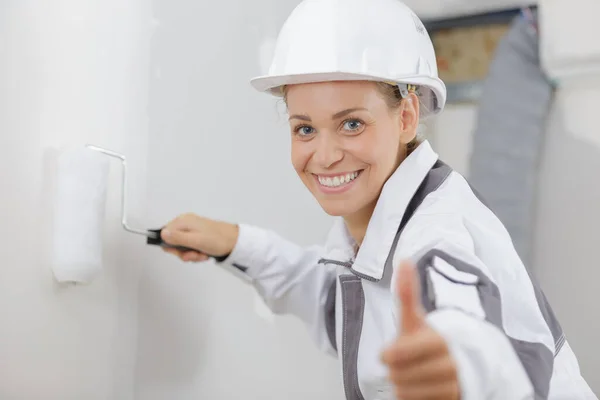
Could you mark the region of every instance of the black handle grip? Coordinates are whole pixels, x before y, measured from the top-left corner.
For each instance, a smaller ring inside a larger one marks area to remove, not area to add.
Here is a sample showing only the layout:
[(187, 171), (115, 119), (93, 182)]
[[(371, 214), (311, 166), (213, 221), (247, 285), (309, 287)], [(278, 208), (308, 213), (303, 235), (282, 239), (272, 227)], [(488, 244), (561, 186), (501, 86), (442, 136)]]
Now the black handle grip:
[(161, 229), (149, 230), (148, 231), (154, 234), (154, 237), (151, 236), (147, 236), (147, 244), (151, 245), (155, 245), (167, 248), (170, 248), (185, 252), (189, 251), (193, 251), (199, 253), (204, 254), (209, 257), (214, 259), (219, 262), (221, 262), (228, 258), (229, 254), (222, 256), (216, 256), (210, 255), (200, 252), (197, 250), (192, 248), (181, 246), (172, 245), (167, 243), (163, 240), (161, 235), (162, 231), (162, 227)]

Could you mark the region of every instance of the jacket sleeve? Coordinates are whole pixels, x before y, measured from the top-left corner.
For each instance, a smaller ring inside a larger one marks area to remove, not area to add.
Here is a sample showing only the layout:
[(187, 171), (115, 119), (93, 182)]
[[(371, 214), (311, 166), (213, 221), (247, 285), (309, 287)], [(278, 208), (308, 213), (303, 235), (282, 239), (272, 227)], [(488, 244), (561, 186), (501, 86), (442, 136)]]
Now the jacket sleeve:
[(228, 258), (218, 264), (229, 270), (247, 282), (253, 285), (271, 311), (276, 314), (291, 314), (300, 318), (306, 325), (311, 335), (321, 350), (335, 356), (336, 352), (333, 346), (335, 329), (334, 314), (336, 275), (335, 269), (317, 263), (324, 252), (320, 246), (302, 247), (282, 238), (274, 232), (249, 225), (240, 224), (238, 240), (234, 249)]
[[(500, 246), (495, 256), (504, 270), (490, 274), (490, 268), (477, 257), (474, 241), (459, 215), (416, 215), (406, 227), (394, 257), (395, 267), (404, 259), (413, 259), (420, 277), (422, 301), (428, 313), (427, 320), (431, 327), (444, 337), (458, 368), (462, 400), (547, 399), (553, 370), (555, 346), (551, 331), (541, 314), (533, 293), (533, 287), (527, 272), (515, 255), (502, 252), (507, 250)], [(394, 292), (394, 297), (398, 302), (398, 295)], [(391, 284), (394, 291), (397, 285)], [(394, 312), (400, 312), (397, 306)], [(395, 272), (392, 278), (395, 283)]]

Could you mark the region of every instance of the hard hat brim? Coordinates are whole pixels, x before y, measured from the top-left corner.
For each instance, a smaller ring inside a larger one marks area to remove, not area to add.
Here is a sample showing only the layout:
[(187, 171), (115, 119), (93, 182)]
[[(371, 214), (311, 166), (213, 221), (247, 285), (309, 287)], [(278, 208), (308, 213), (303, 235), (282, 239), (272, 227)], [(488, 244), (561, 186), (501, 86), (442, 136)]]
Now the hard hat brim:
[(340, 71), (333, 72), (319, 72), (298, 74), (272, 75), (260, 76), (253, 78), (250, 82), (254, 89), (260, 92), (267, 92), (275, 96), (283, 96), (282, 87), (286, 85), (304, 84), (313, 83), (339, 81), (369, 81), (384, 82), (392, 84), (401, 84), (400, 83), (424, 86), (430, 89), (436, 97), (437, 107), (430, 112), (435, 115), (444, 108), (446, 98), (445, 84), (440, 79), (421, 75), (407, 76), (397, 79), (386, 77)]

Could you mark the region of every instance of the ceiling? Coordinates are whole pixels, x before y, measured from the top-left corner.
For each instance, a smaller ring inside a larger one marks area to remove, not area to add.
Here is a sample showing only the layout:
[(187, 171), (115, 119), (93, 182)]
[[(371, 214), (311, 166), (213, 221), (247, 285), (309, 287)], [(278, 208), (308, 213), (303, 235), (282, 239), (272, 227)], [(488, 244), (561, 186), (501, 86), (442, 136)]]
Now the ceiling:
[(534, 5), (538, 2), (534, 0), (403, 0), (422, 20), (444, 19), (503, 10), (518, 8)]

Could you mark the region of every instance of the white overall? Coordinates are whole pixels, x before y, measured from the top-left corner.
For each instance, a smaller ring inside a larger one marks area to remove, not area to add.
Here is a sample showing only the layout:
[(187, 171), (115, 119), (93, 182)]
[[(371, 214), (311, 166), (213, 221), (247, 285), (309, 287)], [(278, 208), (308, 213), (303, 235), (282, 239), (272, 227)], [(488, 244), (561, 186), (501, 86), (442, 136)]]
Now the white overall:
[(239, 240), (232, 254), (220, 264), (252, 283), (274, 313), (292, 313), (303, 320), (320, 348), (339, 358), (346, 399), (351, 400), (394, 399), (394, 390), (387, 378), (388, 371), (381, 361), (381, 353), (398, 335), (399, 307), (394, 289), (395, 269), (404, 258), (415, 261), (421, 281), (423, 305), (428, 312), (426, 321), (444, 337), (457, 364), (463, 400), (588, 400), (597, 399), (580, 374), (578, 363), (545, 297), (520, 260), (502, 223), (480, 200), (464, 178), (438, 159), (428, 142), (424, 142), (403, 162), (386, 183), (377, 204), (364, 240), (355, 257), (353, 242), (340, 218), (334, 225), (325, 246), (303, 248), (280, 237), (274, 232), (241, 224)]

